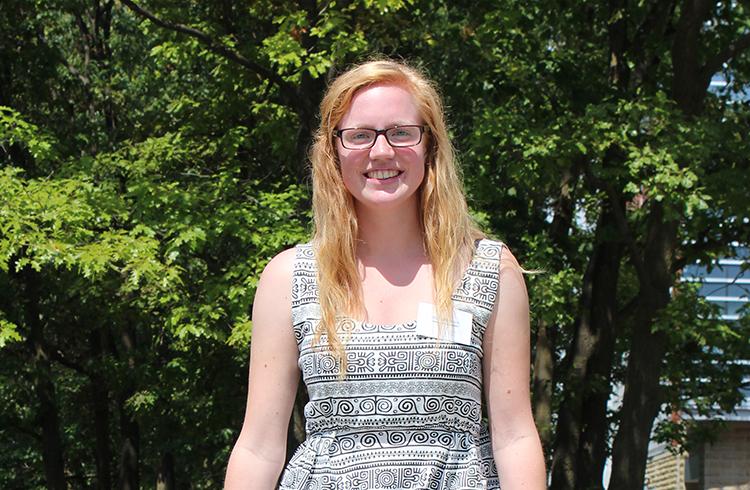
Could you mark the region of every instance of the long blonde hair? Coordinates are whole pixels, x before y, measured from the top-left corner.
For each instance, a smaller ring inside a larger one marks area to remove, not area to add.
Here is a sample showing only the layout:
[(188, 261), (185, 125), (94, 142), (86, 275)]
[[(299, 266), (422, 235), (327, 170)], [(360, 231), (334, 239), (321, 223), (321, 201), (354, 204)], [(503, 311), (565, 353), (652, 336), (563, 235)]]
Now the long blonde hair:
[(321, 319), (315, 334), (316, 344), (325, 333), (328, 345), (342, 365), (342, 372), (346, 369), (345, 343), (339, 335), (352, 318), (361, 317), (365, 312), (356, 257), (358, 226), (353, 199), (343, 183), (333, 134), (337, 125), (348, 110), (353, 96), (358, 90), (377, 83), (396, 84), (405, 88), (412, 94), (428, 131), (425, 135), (429, 146), (426, 158), (425, 177), (419, 189), (420, 217), (425, 252), (433, 267), (434, 296), (439, 320), (444, 324), (452, 317), (452, 294), (464, 268), (471, 260), (475, 240), (484, 237), (469, 215), (453, 148), (447, 130), (441, 98), (432, 83), (418, 70), (403, 63), (390, 60), (374, 60), (357, 65), (337, 77), (329, 86), (320, 105), (321, 123), (315, 135), (311, 155), (312, 169), (314, 229), (312, 242), (318, 266), (318, 278)]

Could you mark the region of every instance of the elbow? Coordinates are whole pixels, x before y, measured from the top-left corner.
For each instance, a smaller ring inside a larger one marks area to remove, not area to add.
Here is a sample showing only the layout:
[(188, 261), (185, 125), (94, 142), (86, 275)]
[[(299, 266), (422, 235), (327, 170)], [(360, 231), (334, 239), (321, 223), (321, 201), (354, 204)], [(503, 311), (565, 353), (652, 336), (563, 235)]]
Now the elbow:
[(276, 487), (285, 462), (285, 447), (261, 445), (249, 445), (238, 439), (231, 453), (227, 469), (224, 489), (234, 490), (245, 489), (272, 489)]

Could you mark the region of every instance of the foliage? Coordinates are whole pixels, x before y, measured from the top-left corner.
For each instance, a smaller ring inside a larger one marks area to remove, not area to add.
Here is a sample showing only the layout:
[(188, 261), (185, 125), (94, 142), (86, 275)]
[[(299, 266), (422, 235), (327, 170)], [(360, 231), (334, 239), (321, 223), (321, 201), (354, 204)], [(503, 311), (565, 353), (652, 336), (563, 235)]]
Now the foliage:
[[(430, 73), (443, 93), (474, 216), (491, 232), (509, 244), (525, 268), (542, 271), (528, 277), (534, 327), (548, 325), (555, 377), (549, 382), (555, 422), (572, 386), (587, 386), (584, 395), (610, 394), (613, 385), (626, 383), (645, 286), (637, 260), (652, 241), (657, 208), (678, 225), (671, 253), (669, 302), (654, 314), (648, 332), (667, 339), (658, 370), (660, 411), (706, 416), (737, 404), (743, 367), (727, 359), (748, 358), (747, 318), (728, 324), (678, 276), (682, 266), (727, 255), (733, 242), (750, 243), (746, 189), (750, 186), (747, 85), (750, 69), (747, 53), (741, 51), (710, 74), (728, 81), (727, 87), (705, 91), (700, 111), (687, 112), (675, 95), (672, 39), (654, 34), (637, 40), (660, 2), (633, 2), (611, 12), (612, 2), (428, 2), (417, 0), (358, 0), (342, 2), (104, 2), (10, 0), (0, 13), (0, 289), (0, 345), (5, 363), (0, 371), (0, 432), (4, 443), (1, 462), (0, 487), (44, 487), (41, 415), (45, 382), (52, 386), (66, 482), (84, 489), (126, 470), (118, 455), (132, 434), (130, 420), (140, 429), (140, 480), (149, 486), (171, 455), (176, 480), (200, 489), (220, 486), (230, 447), (241, 424), (248, 346), (252, 339), (250, 312), (259, 274), (274, 253), (307, 239), (310, 220), (306, 156), (324, 83), (349, 63), (375, 55), (403, 56)], [(572, 369), (583, 318), (591, 309), (584, 300), (593, 256), (611, 243), (622, 245), (615, 290), (615, 335), (605, 371), (579, 380)], [(702, 61), (747, 32), (748, 11), (742, 4), (717, 2), (701, 32), (698, 56)], [(628, 83), (614, 80), (610, 44), (619, 22), (655, 64), (639, 72), (641, 58), (625, 52)], [(656, 427), (655, 437), (689, 444), (700, 434), (668, 417)], [(619, 409), (606, 413), (606, 431), (615, 430), (624, 413)], [(685, 1), (664, 16), (675, 27)], [(622, 209), (621, 221), (612, 222), (612, 209)]]

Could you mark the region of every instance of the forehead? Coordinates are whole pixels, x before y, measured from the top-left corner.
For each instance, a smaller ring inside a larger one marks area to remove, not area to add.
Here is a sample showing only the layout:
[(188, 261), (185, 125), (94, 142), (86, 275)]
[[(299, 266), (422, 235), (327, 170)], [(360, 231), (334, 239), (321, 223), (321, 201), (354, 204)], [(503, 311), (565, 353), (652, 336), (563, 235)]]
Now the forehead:
[(340, 123), (340, 127), (359, 127), (364, 126), (381, 127), (398, 124), (420, 124), (422, 119), (416, 100), (410, 91), (402, 85), (389, 83), (379, 83), (362, 88), (355, 93)]

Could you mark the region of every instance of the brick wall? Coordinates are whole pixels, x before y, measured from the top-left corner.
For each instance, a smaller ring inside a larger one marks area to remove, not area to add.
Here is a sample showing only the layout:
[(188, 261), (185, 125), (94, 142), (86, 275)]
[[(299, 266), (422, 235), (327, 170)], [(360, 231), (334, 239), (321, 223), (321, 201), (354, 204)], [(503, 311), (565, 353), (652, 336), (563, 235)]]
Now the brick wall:
[(705, 444), (705, 490), (750, 490), (750, 423), (742, 422), (731, 422), (719, 436), (717, 441), (713, 444)]
[[(730, 422), (724, 431), (719, 434), (716, 442), (712, 444), (706, 443), (703, 449), (703, 490), (750, 490), (750, 422)], [(646, 487), (650, 490), (685, 490), (685, 468), (687, 455), (674, 455), (664, 448), (650, 455), (647, 463), (646, 474)]]
[(648, 458), (646, 472), (646, 487), (650, 490), (684, 490), (685, 456), (670, 453), (667, 449)]

